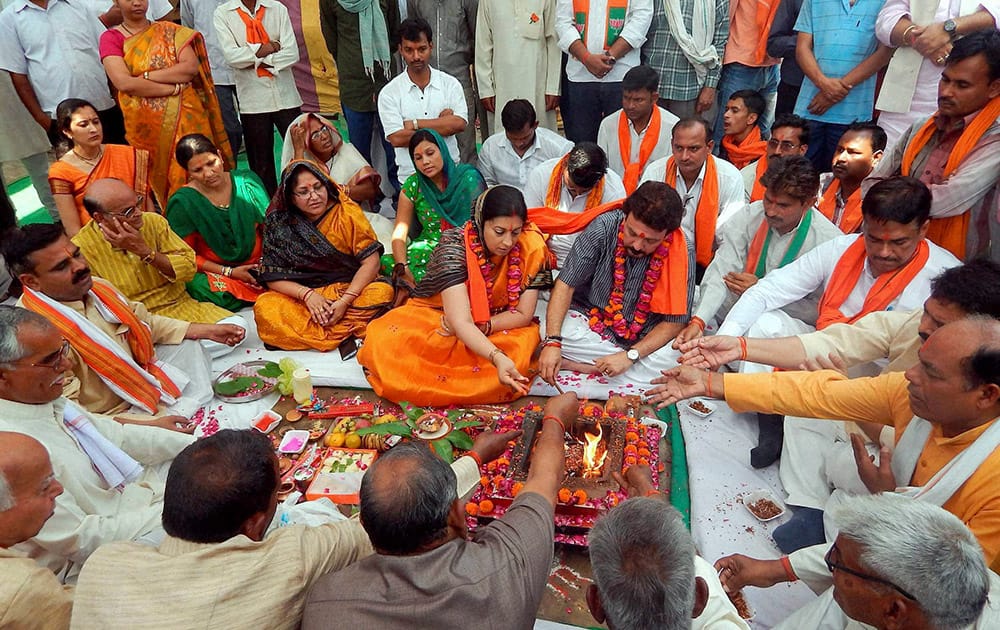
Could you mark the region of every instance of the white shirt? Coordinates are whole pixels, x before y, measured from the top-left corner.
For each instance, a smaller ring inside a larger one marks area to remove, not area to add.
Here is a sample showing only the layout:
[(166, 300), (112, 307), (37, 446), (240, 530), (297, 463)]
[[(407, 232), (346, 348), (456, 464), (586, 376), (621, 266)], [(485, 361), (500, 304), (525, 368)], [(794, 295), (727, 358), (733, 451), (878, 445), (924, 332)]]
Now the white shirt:
[[(619, 110), (602, 119), (598, 132), (597, 143), (607, 155), (609, 168), (624, 178), (625, 172), (625, 167), (618, 136), (619, 117), (623, 112)], [(661, 117), (659, 136), (656, 144), (644, 167), (659, 159), (669, 157), (672, 153), (672, 127), (680, 120), (674, 114), (662, 108), (658, 107)], [(638, 161), (642, 141), (649, 130), (649, 123), (641, 132), (637, 132), (631, 120), (626, 117), (628, 130), (630, 135), (630, 151), (629, 162)]]
[[(720, 246), (706, 270), (701, 283), (700, 299), (694, 314), (707, 323), (717, 315), (722, 316), (737, 301), (737, 296), (730, 292), (723, 281), (725, 275), (732, 272), (743, 273), (749, 254), (750, 246), (761, 223), (765, 220), (763, 202), (757, 201), (749, 205), (747, 212), (738, 214), (725, 227), (725, 233)], [(842, 235), (841, 231), (816, 209), (810, 209), (812, 216), (808, 232), (799, 251), (799, 258), (820, 244)], [(771, 238), (765, 261), (765, 269), (767, 274), (778, 268), (796, 234), (797, 227), (782, 235), (773, 229), (769, 229)], [(821, 291), (815, 290), (804, 298), (788, 305), (785, 309), (792, 317), (808, 322), (816, 320), (816, 309)]]
[[(149, 0), (147, 10), (147, 19), (154, 21), (163, 19), (174, 9), (168, 0)], [(91, 7), (98, 15), (104, 14), (114, 6), (114, 3), (107, 0), (88, 0)]]
[[(247, 11), (241, 0), (231, 0), (217, 7), (214, 16), (215, 31), (226, 62), (233, 68), (240, 113), (259, 114), (300, 107), (302, 103), (290, 67), (299, 60), (299, 49), (287, 10), (284, 6), (275, 0), (258, 0), (254, 9), (254, 14), (261, 5), (266, 8), (262, 23), (270, 38), (281, 45), (279, 50), (262, 58), (256, 58), (256, 52), (262, 44), (249, 44), (246, 40), (246, 26), (236, 11)], [(257, 68), (263, 64), (270, 65), (271, 76), (263, 77), (257, 75)]]
[[(721, 229), (725, 223), (746, 208), (747, 200), (740, 172), (730, 163), (715, 156), (716, 172), (719, 195), (719, 213), (716, 225), (717, 229), (716, 236), (718, 240), (721, 236)], [(676, 190), (683, 201), (685, 210), (681, 226), (688, 243), (695, 244), (695, 216), (700, 198), (706, 168), (704, 164), (690, 190), (678, 168), (676, 175)], [(649, 163), (640, 180), (640, 184), (646, 181), (664, 182), (666, 178), (666, 164), (670, 156)]]
[[(378, 111), (386, 139), (394, 133), (403, 129), (404, 120), (437, 119), (441, 112), (448, 109), (468, 123), (469, 116), (463, 88), (456, 78), (431, 66), (429, 83), (423, 90), (412, 81), (406, 71), (393, 78), (380, 92), (378, 98)], [(408, 147), (395, 147), (395, 156), (398, 169), (398, 179), (401, 184), (415, 171)], [(445, 142), (452, 157), (457, 164), (460, 157), (456, 136), (445, 136)]]
[(162, 508), (163, 482), (154, 470), (148, 467), (171, 461), (181, 450), (194, 441), (193, 436), (154, 427), (121, 424), (105, 416), (86, 414), (96, 429), (110, 441), (147, 467), (139, 481), (127, 484), (122, 492), (110, 487), (93, 468), (91, 460), (72, 437), (63, 421), (64, 397), (45, 404), (31, 405), (0, 399), (0, 430), (26, 434), (41, 442), (49, 452), (55, 476), (66, 489), (56, 500), (55, 512), (35, 537), (15, 547), (58, 573), (71, 562), (76, 566), (69, 574), (78, 573), (79, 567), (96, 548), (107, 542), (133, 539), (159, 528)]
[(573, 143), (561, 135), (541, 127), (537, 127), (533, 144), (520, 156), (516, 153), (503, 130), (492, 135), (483, 142), (479, 155), (478, 169), (489, 186), (501, 184), (509, 185), (524, 190), (530, 173), (543, 162), (555, 158), (560, 158), (572, 149)]
[(99, 111), (110, 109), (115, 104), (109, 91), (107, 78), (98, 51), (100, 35), (106, 30), (87, 0), (50, 0), (46, 10), (28, 0), (18, 0), (0, 12), (0, 68), (9, 72), (27, 75), (42, 110), (52, 117), (60, 101), (73, 97), (86, 99)]
[(226, 61), (216, 31), (214, 23), (214, 16), (216, 9), (226, 0), (180, 0), (179, 6), (181, 23), (185, 26), (201, 32), (205, 41), (213, 80), (216, 85), (222, 85), (233, 86), (235, 82), (232, 69)]
[[(646, 35), (652, 22), (653, 8), (653, 0), (629, 0), (626, 12), (624, 25), (619, 36), (631, 45), (631, 50), (616, 61), (612, 69), (604, 78), (599, 78), (590, 73), (584, 65), (568, 52), (572, 43), (581, 39), (581, 35), (575, 24), (573, 5), (573, 0), (557, 0), (556, 9), (556, 30), (559, 48), (568, 54), (568, 59), (565, 72), (568, 80), (576, 82), (620, 82), (628, 70), (640, 64), (640, 49), (646, 40)], [(590, 54), (603, 54), (611, 43), (606, 42), (607, 28), (607, 1), (595, 0), (589, 3), (589, 15), (586, 45)]]
[[(550, 179), (561, 157), (544, 161), (530, 173), (524, 189), (524, 196), (527, 207), (531, 208), (544, 206)], [(569, 213), (582, 213), (586, 208), (586, 202), (589, 192), (573, 197), (565, 186), (561, 184), (558, 211)], [(621, 178), (613, 171), (609, 170), (605, 173), (603, 194), (601, 204), (624, 198), (626, 194)], [(548, 244), (549, 248), (556, 257), (558, 267), (562, 266), (578, 235), (551, 235)]]
[(709, 595), (707, 603), (701, 614), (692, 620), (691, 630), (749, 630), (748, 624), (739, 615), (737, 610), (725, 592), (718, 575), (718, 571), (707, 561), (698, 555), (694, 556), (695, 576), (704, 579), (708, 586)]
[[(787, 266), (769, 273), (741, 296), (720, 328), (718, 334), (736, 336), (743, 335), (764, 312), (779, 309), (806, 296), (818, 288), (825, 290), (837, 264), (844, 253), (861, 235), (852, 234), (838, 237), (822, 244)], [(909, 310), (920, 308), (930, 294), (930, 283), (939, 273), (960, 263), (951, 253), (928, 241), (929, 251), (928, 261), (901, 293), (885, 310)], [(868, 292), (875, 283), (877, 276), (872, 275), (867, 258), (858, 281), (839, 309), (844, 315), (851, 316), (860, 312)]]

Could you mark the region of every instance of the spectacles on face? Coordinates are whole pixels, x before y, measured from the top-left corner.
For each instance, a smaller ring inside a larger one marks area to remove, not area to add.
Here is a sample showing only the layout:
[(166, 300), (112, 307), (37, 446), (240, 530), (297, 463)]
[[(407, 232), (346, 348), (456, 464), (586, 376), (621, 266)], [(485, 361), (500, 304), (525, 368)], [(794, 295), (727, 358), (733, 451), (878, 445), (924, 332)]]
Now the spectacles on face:
[(122, 219), (129, 219), (136, 215), (137, 212), (140, 212), (144, 201), (144, 195), (137, 195), (137, 199), (136, 204), (125, 208), (118, 212), (114, 212), (102, 211), (105, 215)]
[(71, 347), (69, 342), (64, 339), (60, 348), (55, 355), (55, 356), (47, 360), (30, 364), (30, 367), (46, 368), (58, 371), (64, 360), (68, 355)]
[(332, 137), (332, 132), (328, 127), (322, 126), (321, 128), (311, 133), (309, 137), (311, 141), (317, 141), (325, 136)]
[(783, 151), (791, 151), (796, 149), (801, 145), (788, 141), (778, 141), (773, 138), (768, 140), (767, 145), (772, 150), (780, 148)]
[(836, 544), (831, 546), (824, 559), (828, 569), (832, 574), (835, 570), (843, 572), (864, 580), (881, 584), (890, 587), (908, 599), (916, 602), (917, 598), (890, 581), (856, 571), (845, 566), (834, 560), (834, 555), (837, 550)]
[(325, 188), (324, 184), (320, 183), (313, 187), (294, 190), (293, 193), (298, 199), (307, 199), (313, 196), (321, 197)]

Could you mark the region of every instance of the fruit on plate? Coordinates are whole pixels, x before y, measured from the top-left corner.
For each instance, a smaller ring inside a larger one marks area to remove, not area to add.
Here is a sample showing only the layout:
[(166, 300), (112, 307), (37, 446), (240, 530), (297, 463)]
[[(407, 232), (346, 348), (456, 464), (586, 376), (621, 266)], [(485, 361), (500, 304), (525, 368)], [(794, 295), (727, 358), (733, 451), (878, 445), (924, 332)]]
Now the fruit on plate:
[(345, 433), (353, 432), (357, 428), (357, 420), (353, 417), (345, 417), (338, 420), (335, 425), (335, 431), (339, 431)]
[(361, 436), (353, 431), (346, 434), (344, 444), (345, 447), (353, 449), (361, 447)]
[(324, 442), (325, 446), (337, 448), (344, 446), (346, 435), (345, 433), (338, 431), (332, 431), (328, 433)]
[(379, 424), (383, 424), (391, 422), (395, 422), (397, 419), (392, 413), (387, 413), (382, 415), (375, 419), (374, 424), (378, 425)]
[(364, 448), (382, 451), (387, 450), (386, 440), (388, 436), (375, 434), (373, 433), (362, 436), (362, 445)]

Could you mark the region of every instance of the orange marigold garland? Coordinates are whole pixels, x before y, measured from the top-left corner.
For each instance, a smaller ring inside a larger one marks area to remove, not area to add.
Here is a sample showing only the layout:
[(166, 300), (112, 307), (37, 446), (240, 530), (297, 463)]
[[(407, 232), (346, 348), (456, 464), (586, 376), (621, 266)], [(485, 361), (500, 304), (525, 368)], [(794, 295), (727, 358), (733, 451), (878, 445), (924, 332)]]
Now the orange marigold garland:
[[(514, 312), (517, 308), (521, 294), (521, 281), (523, 273), (521, 267), (521, 251), (519, 240), (514, 245), (508, 254), (507, 283), (507, 294), (508, 298), (507, 309)], [(470, 244), (485, 281), (487, 298), (491, 300), (494, 284), (493, 274), (494, 266), (489, 259), (478, 232), (470, 223), (467, 228), (470, 234)]]

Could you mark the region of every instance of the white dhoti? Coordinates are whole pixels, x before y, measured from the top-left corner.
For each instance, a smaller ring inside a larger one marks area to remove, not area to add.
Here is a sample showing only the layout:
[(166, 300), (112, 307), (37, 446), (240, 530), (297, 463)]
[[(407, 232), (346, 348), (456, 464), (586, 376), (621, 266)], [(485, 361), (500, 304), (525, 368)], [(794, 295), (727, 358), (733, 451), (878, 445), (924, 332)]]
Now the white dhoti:
[[(193, 340), (187, 340), (175, 345), (157, 345), (155, 349), (158, 359), (183, 374), (189, 380), (182, 388), (181, 395), (174, 403), (158, 411), (157, 415), (179, 415), (189, 419), (197, 410), (210, 402), (214, 395), (212, 388), (211, 361), (202, 344)], [(128, 413), (148, 417), (148, 412), (133, 406)]]

